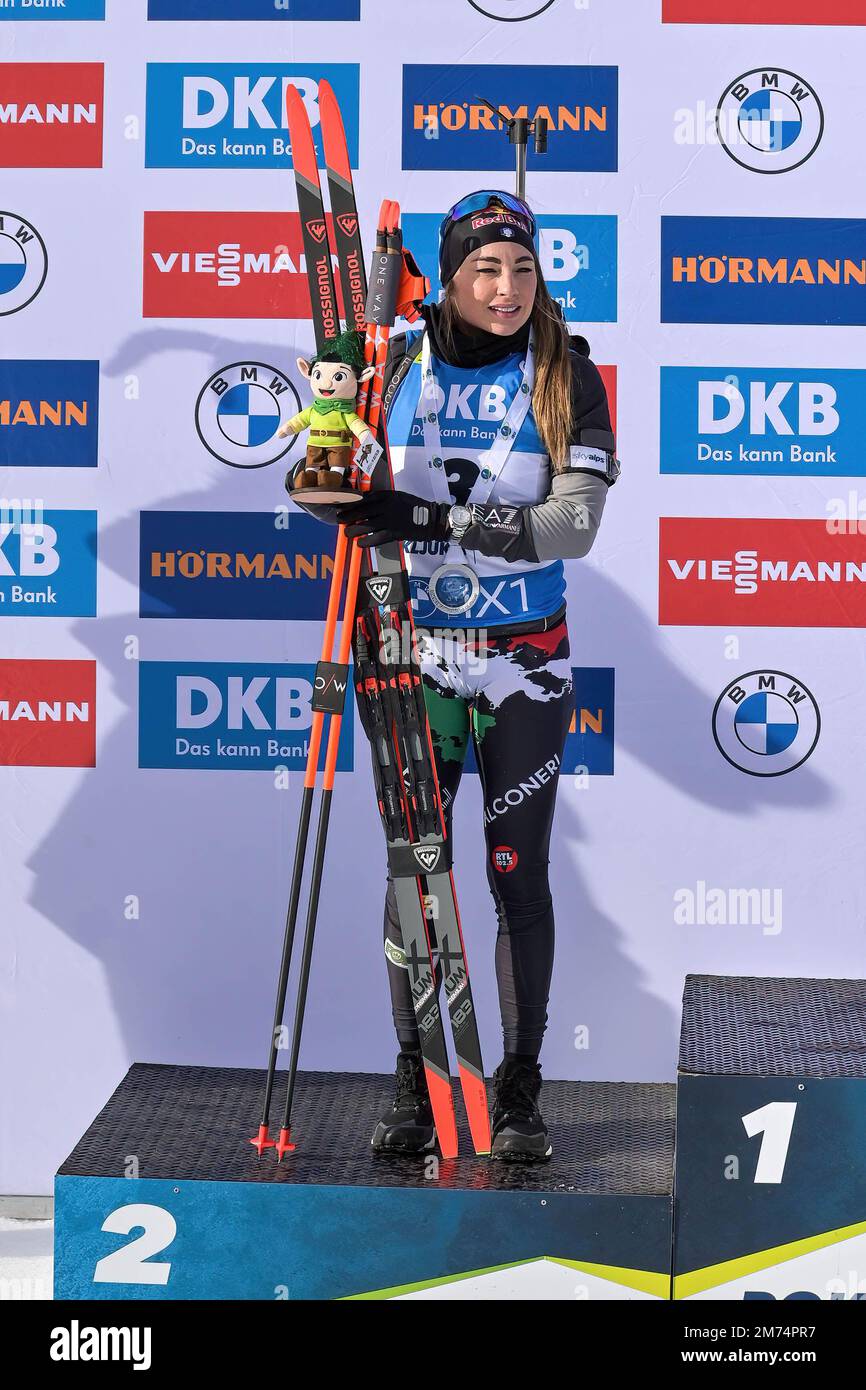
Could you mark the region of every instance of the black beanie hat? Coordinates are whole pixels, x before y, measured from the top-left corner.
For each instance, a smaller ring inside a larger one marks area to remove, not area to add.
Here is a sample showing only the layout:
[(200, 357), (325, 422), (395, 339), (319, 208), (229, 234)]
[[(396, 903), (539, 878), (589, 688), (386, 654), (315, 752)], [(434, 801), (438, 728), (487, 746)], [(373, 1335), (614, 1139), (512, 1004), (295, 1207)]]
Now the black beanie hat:
[(536, 254), (532, 227), (527, 218), (518, 212), (510, 210), (492, 193), (486, 208), (468, 213), (458, 220), (447, 219), (441, 230), (439, 257), (440, 283), (445, 287), (467, 257), (481, 246), (504, 240), (511, 240)]

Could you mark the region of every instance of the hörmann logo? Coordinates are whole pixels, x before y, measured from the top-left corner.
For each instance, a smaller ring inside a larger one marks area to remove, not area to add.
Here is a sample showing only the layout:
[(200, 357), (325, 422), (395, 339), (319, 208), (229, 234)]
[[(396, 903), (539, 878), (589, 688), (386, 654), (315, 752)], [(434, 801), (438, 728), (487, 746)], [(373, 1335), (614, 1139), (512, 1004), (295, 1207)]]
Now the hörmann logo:
[(150, 617), (299, 620), (324, 620), (333, 561), (335, 533), (303, 513), (143, 511), (140, 520), (140, 616)]
[(663, 624), (709, 626), (736, 623), (745, 626), (790, 627), (866, 627), (866, 532), (833, 531), (824, 519), (778, 519), (662, 517), (659, 529), (660, 580), (659, 621)]
[(0, 166), (21, 168), (102, 167), (103, 91), (103, 65), (99, 63), (2, 63), (0, 67)]
[(324, 21), (333, 20), (356, 21), (360, 19), (360, 0), (148, 0), (148, 18), (152, 20), (251, 20)]
[(866, 220), (821, 218), (662, 217), (662, 322), (866, 324)]
[[(403, 167), (407, 169), (468, 169), (507, 170), (514, 163), (501, 118), (479, 100), (479, 91), (508, 117), (546, 118), (552, 136), (543, 167), (551, 171), (586, 170), (617, 170), (618, 68), (574, 65), (482, 66), (407, 64), (403, 70)], [(528, 157), (531, 168), (536, 157), (531, 151)]]
[(332, 85), (341, 108), (352, 167), (357, 167), (359, 69), (357, 64), (299, 65), (294, 64), (150, 63), (147, 69), (147, 127), (145, 159), (147, 167), (180, 168), (285, 168), (290, 152), (285, 95), (291, 83), (301, 92), (321, 154), (318, 91), (319, 80), (327, 79)]
[(68, 361), (48, 359), (24, 360), (7, 359), (0, 361), (0, 466), (17, 467), (47, 466), (68, 468), (97, 466), (99, 387), (99, 363), (95, 361)]

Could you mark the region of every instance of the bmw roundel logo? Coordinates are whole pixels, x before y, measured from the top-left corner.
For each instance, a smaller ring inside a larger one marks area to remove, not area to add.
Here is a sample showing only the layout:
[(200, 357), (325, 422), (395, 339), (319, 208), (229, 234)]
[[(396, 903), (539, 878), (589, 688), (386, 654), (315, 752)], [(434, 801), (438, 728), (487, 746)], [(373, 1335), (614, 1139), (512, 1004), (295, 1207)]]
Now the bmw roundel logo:
[(729, 84), (719, 101), (716, 113), (716, 127), (720, 143), (730, 157), (743, 168), (768, 174), (786, 172), (799, 166), (809, 158), (821, 140), (824, 126), (823, 109), (815, 91), (798, 75), (785, 69), (758, 69), (744, 73)]
[(196, 405), (196, 427), (201, 441), (211, 454), (231, 467), (259, 469), (285, 457), (298, 437), (278, 438), (279, 427), (302, 409), (299, 397), (290, 379), (279, 369), (260, 362), (236, 362), (215, 372), (201, 390)]
[(45, 243), (36, 228), (25, 219), (11, 212), (0, 212), (0, 316), (16, 313), (31, 303), (42, 289), (47, 274), (48, 260)]
[(713, 733), (717, 747), (726, 760), (741, 771), (756, 776), (777, 776), (794, 770), (808, 758), (816, 746), (820, 731), (820, 713), (813, 695), (800, 681), (784, 671), (761, 669), (741, 675), (731, 682), (718, 698), (712, 716)]
[(517, 22), (534, 18), (552, 7), (556, 0), (469, 0), (470, 6), (486, 17), (505, 22)]

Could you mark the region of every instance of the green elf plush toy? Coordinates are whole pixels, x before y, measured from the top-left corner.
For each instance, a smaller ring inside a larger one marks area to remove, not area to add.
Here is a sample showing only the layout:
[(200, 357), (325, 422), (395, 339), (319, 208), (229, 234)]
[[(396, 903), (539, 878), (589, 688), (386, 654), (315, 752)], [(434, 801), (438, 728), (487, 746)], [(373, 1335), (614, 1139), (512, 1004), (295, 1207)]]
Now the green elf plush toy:
[(354, 409), (360, 385), (374, 375), (374, 366), (365, 364), (362, 338), (356, 330), (347, 330), (326, 344), (325, 348), (310, 359), (297, 358), (298, 370), (309, 380), (314, 396), (313, 404), (283, 424), (279, 431), (280, 438), (309, 429), (305, 461), (297, 466), (291, 484), (292, 489), (343, 486), (351, 463), (351, 448), (353, 436), (358, 439), (364, 459), (358, 458), (363, 467), (371, 452), (382, 453), (372, 433)]

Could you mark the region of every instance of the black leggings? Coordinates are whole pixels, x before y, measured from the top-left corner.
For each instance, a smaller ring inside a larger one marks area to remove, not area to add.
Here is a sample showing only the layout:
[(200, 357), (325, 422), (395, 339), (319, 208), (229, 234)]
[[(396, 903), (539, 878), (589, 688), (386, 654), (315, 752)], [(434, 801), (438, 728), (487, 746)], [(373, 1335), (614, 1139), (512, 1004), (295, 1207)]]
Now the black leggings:
[[(537, 1059), (545, 1029), (554, 951), (554, 916), (548, 876), (548, 855), (561, 757), (574, 706), (565, 620), (549, 631), (508, 637), (490, 636), (481, 648), (420, 629), (423, 684), (449, 838), (453, 802), (462, 774), (470, 732), (483, 790), (488, 879), (498, 919), (495, 959), (505, 1051)], [(417, 1049), (419, 1044), (406, 967), (400, 963), (402, 942), (393, 884), (389, 879), (385, 903), (384, 931), (394, 1021), (401, 1049)]]

